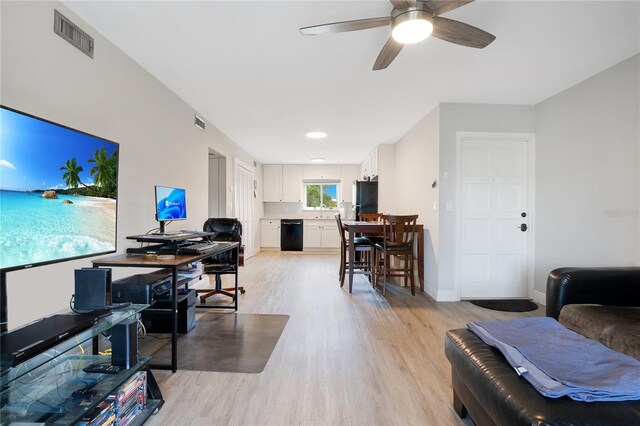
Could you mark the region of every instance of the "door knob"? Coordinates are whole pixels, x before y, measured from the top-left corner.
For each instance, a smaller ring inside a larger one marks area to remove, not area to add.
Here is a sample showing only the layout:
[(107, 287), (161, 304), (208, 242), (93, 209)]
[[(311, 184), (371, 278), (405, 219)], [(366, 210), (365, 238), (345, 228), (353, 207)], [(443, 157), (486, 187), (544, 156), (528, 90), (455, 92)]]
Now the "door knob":
[(528, 228), (526, 224), (524, 223), (521, 224), (521, 225), (516, 228), (520, 229), (523, 232), (527, 231)]

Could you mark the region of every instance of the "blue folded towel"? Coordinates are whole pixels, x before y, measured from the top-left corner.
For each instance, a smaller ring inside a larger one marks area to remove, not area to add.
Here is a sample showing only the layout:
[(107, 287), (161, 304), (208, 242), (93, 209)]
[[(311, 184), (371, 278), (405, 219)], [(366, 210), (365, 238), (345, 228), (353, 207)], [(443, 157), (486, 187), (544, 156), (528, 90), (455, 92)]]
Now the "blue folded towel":
[(553, 318), (543, 317), (535, 317), (507, 321), (479, 322), (468, 323), (468, 327), (486, 343), (499, 349), (511, 365), (542, 394), (547, 397), (558, 398), (566, 395), (575, 400), (588, 402), (597, 401), (620, 401), (640, 399), (640, 361), (611, 349), (596, 341), (587, 338), (564, 327)]

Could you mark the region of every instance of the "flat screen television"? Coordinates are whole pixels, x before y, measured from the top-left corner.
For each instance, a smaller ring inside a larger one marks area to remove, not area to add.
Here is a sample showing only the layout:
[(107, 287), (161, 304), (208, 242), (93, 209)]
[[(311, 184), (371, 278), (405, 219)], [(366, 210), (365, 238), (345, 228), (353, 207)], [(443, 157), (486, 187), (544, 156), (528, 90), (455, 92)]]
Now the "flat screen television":
[(115, 252), (117, 236), (118, 144), (114, 142), (3, 106), (0, 110), (0, 267), (3, 272), (69, 260)]
[(166, 223), (176, 220), (184, 220), (187, 218), (186, 205), (186, 193), (185, 189), (161, 186), (155, 186), (155, 194), (156, 216), (157, 221), (160, 222), (160, 233), (164, 233)]

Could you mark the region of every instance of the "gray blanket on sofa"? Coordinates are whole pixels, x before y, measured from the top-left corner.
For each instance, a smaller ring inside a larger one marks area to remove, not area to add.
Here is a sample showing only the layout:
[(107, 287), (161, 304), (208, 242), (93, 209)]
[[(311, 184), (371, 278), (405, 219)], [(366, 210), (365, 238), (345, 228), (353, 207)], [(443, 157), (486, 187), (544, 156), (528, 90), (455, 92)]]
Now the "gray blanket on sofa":
[(468, 323), (468, 327), (486, 343), (499, 349), (511, 365), (544, 396), (555, 398), (566, 396), (579, 401), (620, 401), (640, 399), (640, 361), (610, 349), (598, 342), (587, 338), (564, 327), (553, 318), (543, 317), (536, 317), (504, 321)]

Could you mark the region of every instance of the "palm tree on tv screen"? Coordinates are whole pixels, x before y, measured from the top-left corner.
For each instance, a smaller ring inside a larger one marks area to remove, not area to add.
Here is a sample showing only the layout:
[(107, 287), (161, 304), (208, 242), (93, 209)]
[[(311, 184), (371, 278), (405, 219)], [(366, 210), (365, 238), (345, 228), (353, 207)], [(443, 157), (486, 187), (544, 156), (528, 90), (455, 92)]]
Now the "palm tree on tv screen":
[[(90, 174), (94, 179), (94, 183), (90, 186), (81, 181), (80, 174), (83, 170), (82, 166), (78, 164), (75, 157), (66, 161), (65, 166), (59, 168), (65, 172), (62, 177), (68, 189), (75, 190), (69, 192), (76, 195), (94, 195), (102, 197), (116, 198), (117, 192), (117, 173), (118, 155), (116, 151), (109, 157), (105, 148), (103, 147), (94, 152), (94, 157), (86, 161), (95, 165), (90, 169)], [(69, 193), (62, 189), (61, 193)], [(85, 188), (78, 189), (79, 185)]]
[(65, 171), (63, 178), (67, 187), (76, 189), (80, 185), (87, 186), (80, 180), (79, 173), (83, 171), (83, 167), (77, 164), (76, 157), (66, 161), (65, 166), (61, 167), (60, 169)]
[(106, 150), (103, 146), (102, 148), (94, 152), (94, 157), (87, 161), (94, 164), (90, 171), (90, 175), (94, 178), (95, 185), (102, 189), (107, 196), (115, 198), (117, 186), (116, 182), (117, 170), (117, 151), (109, 158)]

